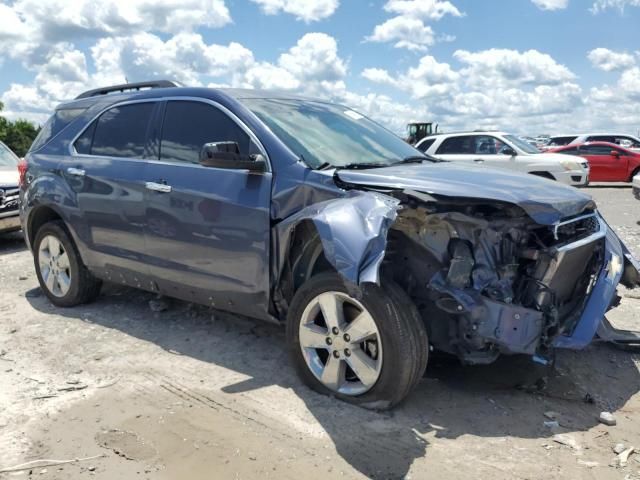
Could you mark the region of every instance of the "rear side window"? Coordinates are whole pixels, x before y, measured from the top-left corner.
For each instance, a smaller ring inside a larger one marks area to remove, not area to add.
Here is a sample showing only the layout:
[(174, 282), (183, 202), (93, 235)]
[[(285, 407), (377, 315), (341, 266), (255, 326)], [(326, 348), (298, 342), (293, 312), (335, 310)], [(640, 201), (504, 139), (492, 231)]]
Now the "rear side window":
[(458, 136), (456, 137), (452, 137), (445, 139), (436, 152), (438, 154), (475, 154), (475, 136)]
[(604, 155), (609, 156), (614, 148), (604, 145), (587, 145), (580, 147), (581, 154), (594, 155)]
[(75, 109), (60, 109), (55, 112), (44, 125), (31, 146), (29, 151), (36, 151), (47, 143), (74, 120), (84, 113), (86, 109), (84, 108), (79, 108)]
[(432, 146), (435, 141), (435, 137), (434, 139), (430, 139), (426, 140), (418, 145), (416, 148), (421, 151), (424, 152), (425, 152)]
[(576, 147), (570, 147), (559, 152), (559, 153), (566, 154), (575, 155), (579, 155), (578, 148)]
[(78, 139), (74, 145), (77, 152), (83, 154), (128, 158), (143, 158), (148, 128), (154, 107), (154, 103), (139, 103), (112, 108), (104, 113), (88, 127)]
[(201, 149), (206, 143), (223, 142), (237, 142), (241, 155), (247, 155), (258, 152), (253, 149), (249, 135), (221, 110), (205, 103), (189, 101), (168, 101), (166, 108), (162, 130), (162, 136), (160, 148), (160, 159), (166, 161), (176, 161), (198, 163)]
[(563, 137), (552, 137), (548, 145), (549, 146), (564, 146), (569, 144), (578, 137), (576, 136), (565, 136)]

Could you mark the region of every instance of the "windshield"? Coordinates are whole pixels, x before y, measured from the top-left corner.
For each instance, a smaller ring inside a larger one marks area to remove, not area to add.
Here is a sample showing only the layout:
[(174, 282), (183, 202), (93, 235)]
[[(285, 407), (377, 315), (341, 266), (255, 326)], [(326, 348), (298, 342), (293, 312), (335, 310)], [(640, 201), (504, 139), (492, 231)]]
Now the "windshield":
[(261, 119), (287, 146), (294, 154), (302, 156), (306, 164), (312, 168), (322, 167), (326, 165), (341, 167), (352, 165), (374, 165), (387, 166), (411, 157), (429, 158), (389, 131), (360, 114), (342, 106), (313, 101), (289, 99), (244, 99), (243, 103)]
[(2, 143), (0, 141), (0, 166), (16, 166), (19, 160), (17, 156), (15, 156), (11, 150)]
[(504, 138), (517, 148), (527, 154), (535, 154), (542, 153), (538, 149), (529, 143), (522, 139), (513, 135), (505, 135)]

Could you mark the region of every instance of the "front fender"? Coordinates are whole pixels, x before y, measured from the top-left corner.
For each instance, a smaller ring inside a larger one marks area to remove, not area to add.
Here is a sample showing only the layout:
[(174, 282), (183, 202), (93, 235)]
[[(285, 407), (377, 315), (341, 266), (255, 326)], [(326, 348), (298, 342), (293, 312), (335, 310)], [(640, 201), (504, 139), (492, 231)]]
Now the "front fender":
[[(297, 225), (304, 220), (313, 221), (321, 240), (326, 259), (344, 279), (354, 284), (369, 282), (379, 284), (379, 268), (385, 254), (388, 230), (395, 220), (401, 203), (393, 198), (379, 193), (351, 190), (343, 197), (322, 202), (307, 207), (281, 222), (276, 227), (280, 245), (288, 245), (291, 234)], [(285, 252), (280, 251), (279, 263), (282, 267)]]

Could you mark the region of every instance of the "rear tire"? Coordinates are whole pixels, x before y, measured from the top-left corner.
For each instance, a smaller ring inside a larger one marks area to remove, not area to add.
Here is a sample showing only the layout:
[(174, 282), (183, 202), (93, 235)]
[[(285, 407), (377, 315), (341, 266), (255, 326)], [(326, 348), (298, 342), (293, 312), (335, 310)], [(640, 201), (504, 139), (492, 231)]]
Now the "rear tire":
[[(341, 276), (331, 271), (312, 276), (295, 294), (288, 313), (287, 324), (287, 339), (291, 357), (298, 373), (305, 384), (317, 391), (363, 407), (378, 410), (390, 409), (402, 401), (422, 378), (427, 365), (428, 347), (427, 333), (423, 322), (410, 297), (389, 279), (380, 286), (366, 283), (360, 287), (362, 295), (357, 299), (349, 295)], [(337, 311), (335, 323), (326, 312)]]
[(94, 300), (99, 294), (102, 282), (92, 275), (83, 263), (75, 245), (61, 221), (53, 221), (45, 224), (37, 231), (33, 246), (33, 254), (36, 273), (42, 290), (52, 303), (59, 307), (71, 307)]

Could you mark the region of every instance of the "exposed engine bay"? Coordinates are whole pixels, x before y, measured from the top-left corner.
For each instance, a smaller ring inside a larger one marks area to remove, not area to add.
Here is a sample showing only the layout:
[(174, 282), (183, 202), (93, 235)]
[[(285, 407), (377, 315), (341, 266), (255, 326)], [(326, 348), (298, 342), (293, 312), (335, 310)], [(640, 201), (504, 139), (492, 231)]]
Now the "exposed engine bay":
[(421, 202), (415, 193), (406, 198), (395, 222), (388, 234), (388, 248), (382, 270), (402, 285), (414, 300), (427, 326), (431, 344), (436, 348), (456, 355), (467, 364), (491, 363), (502, 353), (520, 353), (534, 355), (539, 361), (546, 362), (550, 358), (554, 339), (559, 335), (571, 331), (581, 316), (590, 293), (604, 264), (605, 229), (596, 212), (588, 212), (551, 226), (535, 224), (519, 207), (504, 205), (451, 205)]

